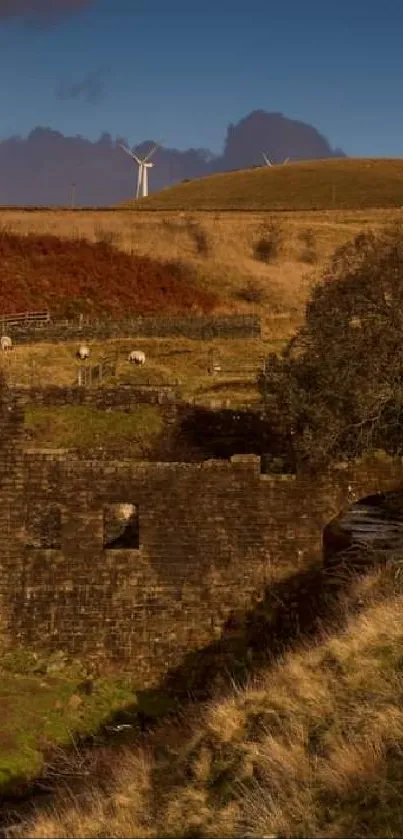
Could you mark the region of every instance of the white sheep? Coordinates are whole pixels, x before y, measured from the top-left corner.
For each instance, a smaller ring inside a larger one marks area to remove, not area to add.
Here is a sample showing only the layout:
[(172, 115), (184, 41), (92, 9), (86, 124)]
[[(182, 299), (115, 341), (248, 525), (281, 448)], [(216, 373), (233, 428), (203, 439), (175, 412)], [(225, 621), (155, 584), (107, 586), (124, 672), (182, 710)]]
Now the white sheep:
[(84, 360), (88, 359), (90, 355), (90, 351), (88, 346), (84, 344), (81, 344), (77, 352), (77, 356), (80, 360)]
[(142, 365), (145, 363), (146, 357), (144, 352), (142, 351), (134, 350), (132, 351), (131, 351), (128, 358), (129, 362), (133, 363), (137, 365)]
[(9, 351), (12, 349), (12, 340), (10, 337), (6, 336), (2, 336), (0, 342), (2, 351), (4, 352)]

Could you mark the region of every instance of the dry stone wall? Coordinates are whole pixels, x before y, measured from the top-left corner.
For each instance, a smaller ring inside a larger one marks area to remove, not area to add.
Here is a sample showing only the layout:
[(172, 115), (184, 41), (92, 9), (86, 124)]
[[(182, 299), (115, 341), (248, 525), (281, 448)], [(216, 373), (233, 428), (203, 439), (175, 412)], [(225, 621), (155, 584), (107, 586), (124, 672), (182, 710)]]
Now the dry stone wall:
[(61, 341), (78, 340), (101, 340), (126, 337), (131, 338), (169, 337), (186, 338), (196, 340), (211, 340), (215, 338), (228, 339), (251, 339), (259, 337), (261, 333), (260, 319), (257, 315), (241, 314), (215, 316), (179, 317), (174, 316), (156, 317), (140, 317), (119, 321), (92, 322), (81, 327), (78, 322), (54, 323), (42, 327), (6, 325), (6, 334), (11, 336), (15, 343), (49, 342), (53, 343)]
[(80, 405), (90, 406), (102, 409), (123, 409), (130, 410), (141, 404), (157, 404), (163, 406), (172, 406), (174, 409), (178, 402), (178, 396), (175, 388), (168, 386), (149, 387), (128, 385), (119, 385), (115, 387), (107, 387), (87, 388), (79, 386), (66, 387), (54, 385), (43, 387), (13, 387), (13, 392), (21, 405), (33, 404), (47, 406)]

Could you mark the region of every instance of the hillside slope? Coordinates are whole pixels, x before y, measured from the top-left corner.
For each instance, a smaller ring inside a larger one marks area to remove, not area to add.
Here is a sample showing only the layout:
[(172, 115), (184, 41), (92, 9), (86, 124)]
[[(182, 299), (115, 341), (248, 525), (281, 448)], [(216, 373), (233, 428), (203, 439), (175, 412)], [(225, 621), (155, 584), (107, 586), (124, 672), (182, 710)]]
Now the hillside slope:
[(102, 242), (93, 243), (80, 239), (61, 239), (51, 235), (22, 235), (1, 231), (0, 239), (0, 314), (49, 308), (55, 317), (72, 317), (82, 312), (97, 316), (124, 317), (131, 314), (211, 312), (218, 301), (215, 293), (199, 290), (189, 277), (191, 272), (188, 268), (185, 276), (180, 264), (162, 263), (145, 256), (133, 256)]
[(134, 208), (142, 209), (181, 210), (288, 210), (394, 208), (403, 206), (403, 159), (363, 159), (342, 158), (290, 163), (218, 174), (174, 186), (132, 204)]
[[(403, 221), (401, 208), (377, 210), (289, 212), (278, 213), (239, 211), (209, 212), (129, 211), (125, 209), (95, 212), (78, 210), (62, 211), (38, 211), (0, 210), (0, 229), (25, 236), (31, 234), (39, 237), (56, 236), (63, 241), (72, 239), (72, 232), (88, 242), (108, 242), (125, 254), (148, 257), (161, 263), (170, 260), (182, 263), (183, 274), (193, 287), (220, 296), (220, 310), (258, 314), (268, 338), (290, 338), (303, 317), (306, 303), (313, 284), (319, 280), (323, 269), (336, 248), (345, 244), (363, 230), (380, 230), (383, 225)], [(261, 240), (270, 242), (273, 238), (277, 244), (277, 253), (264, 255), (256, 251)]]
[(294, 649), (265, 668), (256, 680), (183, 715), (179, 721), (163, 724), (141, 746), (113, 755), (112, 749), (104, 755), (102, 764), (115, 767), (106, 789), (92, 784), (86, 799), (61, 794), (47, 814), (38, 814), (34, 822), (9, 833), (10, 839), (113, 836), (120, 837), (266, 837), (270, 839), (307, 836), (335, 839), (340, 836), (400, 838), (403, 831), (403, 818), (401, 805), (403, 756), (402, 665), (403, 635), (401, 616), (403, 589), (398, 564), (355, 580), (340, 602), (340, 624), (317, 639)]

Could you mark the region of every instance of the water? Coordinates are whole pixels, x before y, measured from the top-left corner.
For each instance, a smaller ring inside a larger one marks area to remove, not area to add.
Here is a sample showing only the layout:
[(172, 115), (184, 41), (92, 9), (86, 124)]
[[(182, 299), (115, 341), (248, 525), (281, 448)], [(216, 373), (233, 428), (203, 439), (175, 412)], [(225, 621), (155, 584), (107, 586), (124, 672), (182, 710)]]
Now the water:
[(395, 550), (401, 546), (403, 551), (403, 490), (400, 494), (396, 492), (374, 496), (370, 499), (357, 502), (330, 522), (324, 530), (323, 536), (324, 556), (325, 561), (340, 550), (355, 544), (359, 544), (374, 548), (381, 546), (384, 550), (389, 548)]

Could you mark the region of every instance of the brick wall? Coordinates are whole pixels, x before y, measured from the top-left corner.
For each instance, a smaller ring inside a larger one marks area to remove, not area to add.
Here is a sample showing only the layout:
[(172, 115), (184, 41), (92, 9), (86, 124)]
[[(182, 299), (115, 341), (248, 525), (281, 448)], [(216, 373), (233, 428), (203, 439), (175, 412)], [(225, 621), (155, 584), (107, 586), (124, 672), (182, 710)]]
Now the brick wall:
[[(305, 477), (261, 474), (260, 459), (254, 455), (236, 456), (229, 461), (210, 461), (192, 464), (81, 460), (62, 452), (23, 451), (20, 435), (21, 407), (15, 394), (7, 394), (2, 402), (0, 456), (0, 612), (1, 644), (21, 644), (36, 649), (61, 649), (86, 659), (96, 659), (100, 668), (114, 662), (133, 671), (138, 687), (151, 687), (190, 650), (200, 648), (219, 635), (229, 614), (250, 608), (269, 583), (297, 569), (299, 564), (320, 554), (323, 528), (345, 505), (368, 494), (401, 486), (403, 473), (401, 458), (363, 460), (334, 469), (313, 480)], [(123, 502), (138, 506), (140, 529), (139, 548), (104, 549), (104, 513), (106, 506)]]

